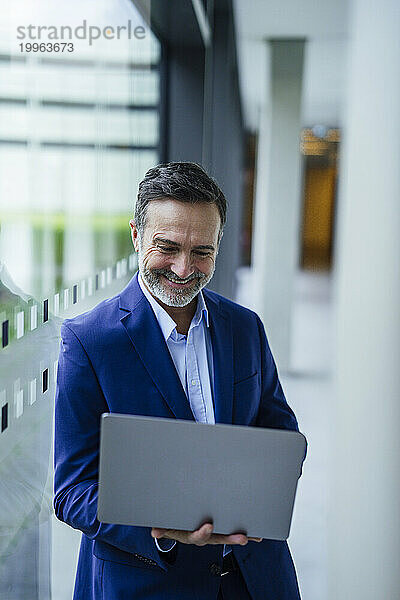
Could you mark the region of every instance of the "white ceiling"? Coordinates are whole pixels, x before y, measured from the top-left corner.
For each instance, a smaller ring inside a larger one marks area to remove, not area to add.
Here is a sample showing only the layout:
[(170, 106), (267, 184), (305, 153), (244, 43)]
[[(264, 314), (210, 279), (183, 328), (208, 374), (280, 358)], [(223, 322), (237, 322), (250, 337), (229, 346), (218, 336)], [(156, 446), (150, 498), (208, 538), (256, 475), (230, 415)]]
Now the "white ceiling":
[(303, 38), (307, 40), (305, 54), (302, 111), (302, 126), (324, 125), (331, 126), (340, 126), (346, 88), (346, 63), (348, 40), (348, 10), (349, 0), (234, 0), (235, 21), (237, 40), (240, 84), (246, 125), (249, 130), (254, 131), (258, 130), (260, 110), (267, 96), (268, 75), (266, 44), (268, 39), (280, 39)]

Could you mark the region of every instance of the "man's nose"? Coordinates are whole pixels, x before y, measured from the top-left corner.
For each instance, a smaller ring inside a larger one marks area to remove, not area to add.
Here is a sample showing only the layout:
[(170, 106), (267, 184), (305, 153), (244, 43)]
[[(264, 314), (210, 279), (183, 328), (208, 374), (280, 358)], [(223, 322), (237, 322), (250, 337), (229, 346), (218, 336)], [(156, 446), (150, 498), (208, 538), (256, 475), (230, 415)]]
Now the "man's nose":
[(171, 265), (171, 270), (179, 277), (184, 279), (193, 273), (193, 266), (192, 264), (190, 254), (180, 253), (175, 256), (173, 261)]

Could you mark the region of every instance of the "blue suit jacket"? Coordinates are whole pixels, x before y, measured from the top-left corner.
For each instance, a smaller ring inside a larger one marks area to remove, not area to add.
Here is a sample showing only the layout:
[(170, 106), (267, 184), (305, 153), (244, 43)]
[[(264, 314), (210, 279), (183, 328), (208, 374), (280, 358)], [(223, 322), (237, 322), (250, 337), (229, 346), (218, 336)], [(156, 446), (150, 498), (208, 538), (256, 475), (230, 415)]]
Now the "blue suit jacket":
[[(193, 416), (161, 331), (149, 303), (142, 293), (135, 276), (120, 294), (103, 302), (89, 312), (64, 322), (59, 360), (55, 420), (55, 487), (54, 508), (58, 518), (83, 532), (75, 584), (74, 600), (123, 600), (128, 599), (209, 600), (217, 598), (220, 579), (209, 570), (212, 563), (222, 564), (222, 545), (193, 546), (177, 543), (176, 561), (170, 566), (158, 553), (149, 528), (104, 524), (96, 519), (98, 482), (99, 428), (101, 413), (112, 412), (194, 420)], [(204, 290), (204, 297), (209, 311), (214, 363), (214, 394), (216, 423), (223, 423), (297, 430), (297, 422), (285, 399), (261, 321), (256, 314), (208, 290)], [(233, 550), (254, 600), (294, 600), (299, 598), (295, 569), (286, 542), (265, 540), (260, 543), (250, 542), (245, 546), (235, 546)]]

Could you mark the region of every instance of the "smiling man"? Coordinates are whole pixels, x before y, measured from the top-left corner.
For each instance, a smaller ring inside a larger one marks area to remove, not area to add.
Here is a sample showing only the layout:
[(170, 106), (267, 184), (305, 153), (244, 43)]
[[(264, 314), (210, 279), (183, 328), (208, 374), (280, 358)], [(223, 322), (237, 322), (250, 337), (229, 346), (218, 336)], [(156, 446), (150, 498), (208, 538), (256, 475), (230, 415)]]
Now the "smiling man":
[(219, 211), (215, 203), (188, 203), (171, 198), (153, 199), (146, 209), (146, 227), (142, 221), (139, 210), (135, 221), (131, 219), (132, 236), (134, 247), (138, 253), (139, 273), (147, 289), (177, 322), (177, 326), (187, 330), (180, 332), (186, 334), (197, 305), (197, 294), (212, 278), (215, 268), (215, 260), (222, 231)]
[[(218, 185), (195, 163), (178, 162), (160, 165), (148, 171), (139, 186), (134, 218), (130, 223), (133, 245), (138, 254), (139, 271), (120, 294), (100, 304), (88, 313), (64, 322), (58, 372), (55, 427), (55, 490), (54, 505), (57, 517), (83, 532), (75, 585), (74, 600), (132, 600), (137, 599), (162, 600), (297, 600), (299, 594), (294, 566), (286, 542), (248, 538), (244, 534), (214, 535), (212, 523), (204, 523), (196, 532), (103, 524), (96, 519), (100, 419), (103, 412), (112, 412), (194, 420), (207, 423), (223, 423), (297, 430), (297, 422), (285, 399), (261, 322), (256, 314), (204, 288), (212, 277), (226, 218), (226, 200)], [(196, 470), (196, 456), (189, 456), (191, 467)]]

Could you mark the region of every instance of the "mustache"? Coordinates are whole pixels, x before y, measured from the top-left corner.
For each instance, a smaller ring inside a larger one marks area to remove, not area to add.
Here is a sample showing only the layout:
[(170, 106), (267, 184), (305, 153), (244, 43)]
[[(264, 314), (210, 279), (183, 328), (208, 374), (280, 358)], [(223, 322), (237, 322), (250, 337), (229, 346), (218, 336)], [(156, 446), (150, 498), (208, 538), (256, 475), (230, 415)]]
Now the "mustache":
[(157, 275), (163, 275), (172, 279), (179, 283), (186, 283), (195, 279), (202, 280), (207, 276), (204, 274), (199, 272), (195, 272), (186, 278), (181, 278), (171, 271), (167, 269), (151, 269), (152, 274)]

